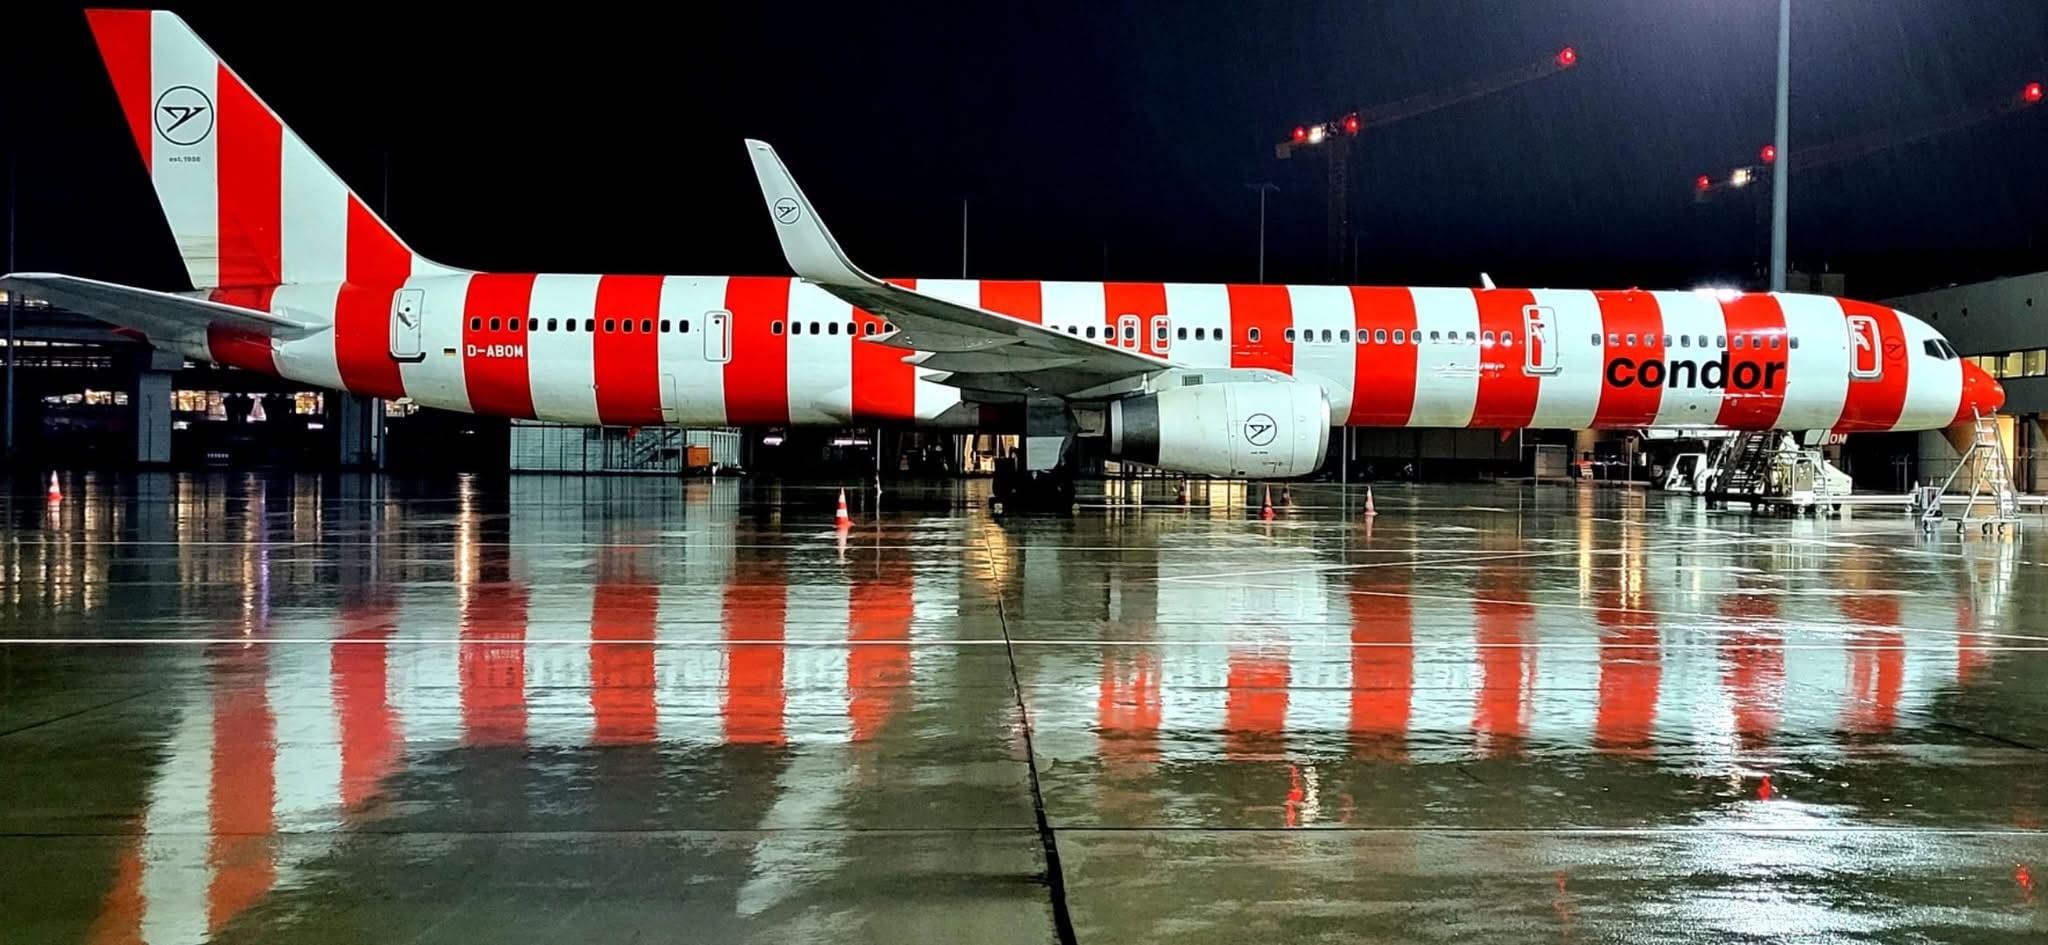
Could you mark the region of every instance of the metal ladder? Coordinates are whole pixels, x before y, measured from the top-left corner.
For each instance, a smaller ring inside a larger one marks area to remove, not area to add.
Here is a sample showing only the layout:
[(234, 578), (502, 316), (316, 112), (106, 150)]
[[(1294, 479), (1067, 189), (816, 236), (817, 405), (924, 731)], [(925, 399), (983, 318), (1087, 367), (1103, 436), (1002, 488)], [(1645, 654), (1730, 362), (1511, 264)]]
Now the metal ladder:
[(1709, 478), (1708, 496), (1723, 502), (1731, 498), (1748, 499), (1762, 495), (1768, 481), (1769, 466), (1774, 452), (1773, 444), (1779, 430), (1740, 432), (1726, 443), (1717, 455), (1717, 461)]
[[(1972, 489), (1962, 514), (1956, 521), (1958, 534), (1971, 524), (1979, 524), (1983, 533), (1990, 534), (1995, 529), (2001, 533), (2010, 525), (2018, 525), (2018, 498), (2013, 483), (1996, 416), (1973, 412), (1973, 435), (1970, 447), (1944, 482), (1939, 494), (1947, 495), (1957, 477), (1967, 469), (1972, 471)], [(1986, 514), (1977, 514), (1980, 500), (1987, 504)], [(1932, 519), (1928, 518), (1925, 527), (1932, 529)]]

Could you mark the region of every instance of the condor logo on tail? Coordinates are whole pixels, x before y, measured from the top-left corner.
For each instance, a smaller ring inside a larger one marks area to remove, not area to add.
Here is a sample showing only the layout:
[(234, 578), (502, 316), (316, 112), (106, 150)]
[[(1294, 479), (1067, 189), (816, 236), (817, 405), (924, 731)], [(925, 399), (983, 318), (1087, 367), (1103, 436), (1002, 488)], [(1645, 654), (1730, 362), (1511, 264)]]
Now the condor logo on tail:
[(1725, 351), (1718, 360), (1707, 361), (1646, 359), (1640, 362), (1625, 356), (1609, 360), (1604, 371), (1607, 384), (1616, 387), (1642, 386), (1648, 387), (1724, 389), (1745, 391), (1772, 390), (1782, 387), (1786, 361), (1747, 362), (1731, 365), (1729, 356)]

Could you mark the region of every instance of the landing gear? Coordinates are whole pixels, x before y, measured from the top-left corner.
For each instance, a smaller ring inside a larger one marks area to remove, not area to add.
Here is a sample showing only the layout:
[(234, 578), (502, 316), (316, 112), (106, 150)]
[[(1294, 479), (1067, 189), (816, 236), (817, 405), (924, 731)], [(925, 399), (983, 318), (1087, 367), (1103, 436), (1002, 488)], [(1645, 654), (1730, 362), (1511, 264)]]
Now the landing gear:
[(1032, 512), (1070, 514), (1075, 506), (1076, 496), (1074, 479), (1070, 467), (1063, 465), (1044, 471), (1025, 470), (1015, 457), (1006, 457), (996, 462), (990, 505), (991, 514), (999, 516), (1012, 512)]

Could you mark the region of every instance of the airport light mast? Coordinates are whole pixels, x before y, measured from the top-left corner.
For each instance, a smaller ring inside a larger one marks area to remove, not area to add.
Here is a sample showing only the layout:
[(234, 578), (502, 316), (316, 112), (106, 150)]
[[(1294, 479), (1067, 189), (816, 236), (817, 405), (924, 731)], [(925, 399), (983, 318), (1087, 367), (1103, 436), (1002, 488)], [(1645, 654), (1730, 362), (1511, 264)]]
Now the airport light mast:
[(1454, 86), (1372, 106), (1350, 109), (1333, 118), (1295, 126), (1289, 136), (1275, 145), (1275, 158), (1286, 160), (1303, 151), (1319, 153), (1325, 158), (1327, 189), (1327, 263), (1332, 281), (1343, 282), (1343, 254), (1351, 235), (1348, 209), (1350, 143), (1369, 126), (1376, 128), (1496, 94), (1571, 69), (1579, 63), (1580, 55), (1574, 46), (1566, 46), (1540, 60)]

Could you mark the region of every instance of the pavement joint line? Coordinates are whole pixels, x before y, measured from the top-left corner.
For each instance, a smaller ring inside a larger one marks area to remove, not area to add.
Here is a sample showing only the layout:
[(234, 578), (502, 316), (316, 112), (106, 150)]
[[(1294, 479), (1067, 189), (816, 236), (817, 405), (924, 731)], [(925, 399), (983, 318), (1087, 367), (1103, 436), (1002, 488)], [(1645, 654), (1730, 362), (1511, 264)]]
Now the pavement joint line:
[(1043, 851), (1055, 936), (1059, 945), (1076, 945), (1077, 939), (1067, 899), (1064, 876), (1055, 834), (1047, 815), (1037, 764), (1037, 754), (1033, 742), (1032, 721), (1009, 632), (1000, 573), (992, 540), (984, 532), (983, 543), (991, 580), (997, 585), (996, 610), (998, 624), (1002, 631), (1024, 748), (1026, 769), (1036, 824)]
[[(415, 837), (464, 836), (573, 837), (592, 835), (632, 835), (656, 837), (699, 834), (717, 835), (799, 834), (822, 835), (848, 834), (917, 836), (965, 834), (1018, 834), (1035, 833), (1034, 823), (949, 827), (685, 827), (641, 828), (603, 827), (541, 830), (514, 828), (492, 829), (439, 829), (389, 828), (355, 824), (340, 828), (285, 828), (266, 831), (241, 831), (173, 828), (149, 830), (151, 837), (230, 838), (356, 836)], [(0, 831), (0, 839), (133, 839), (133, 829), (124, 828), (105, 831), (48, 830)]]
[[(1496, 827), (1436, 825), (1352, 825), (1334, 824), (1291, 828), (1262, 826), (1064, 825), (1058, 829), (1071, 833), (1237, 833), (1278, 834), (1413, 833), (1491, 835), (1648, 837), (1696, 834), (1719, 835), (1866, 835), (2026, 837), (2048, 839), (2048, 828), (2033, 830), (2017, 828), (1958, 828), (1864, 825), (1774, 826), (1733, 824), (1634, 828), (1585, 827)], [(1764, 804), (1788, 802), (1758, 801)]]
[(0, 739), (61, 722), (150, 695), (161, 690), (157, 688), (151, 688), (65, 713), (12, 728), (0, 732)]

